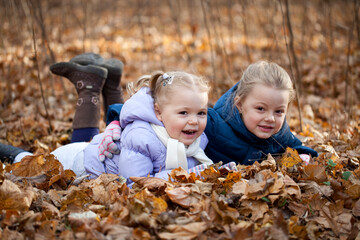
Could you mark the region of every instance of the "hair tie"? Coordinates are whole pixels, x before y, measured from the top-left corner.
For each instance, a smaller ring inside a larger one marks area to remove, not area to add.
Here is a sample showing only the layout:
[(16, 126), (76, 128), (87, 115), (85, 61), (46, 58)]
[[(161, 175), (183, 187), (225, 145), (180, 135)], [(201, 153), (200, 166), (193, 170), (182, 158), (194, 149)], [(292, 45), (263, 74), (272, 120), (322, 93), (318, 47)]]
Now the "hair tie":
[(166, 86), (167, 84), (171, 85), (173, 81), (174, 77), (175, 76), (170, 76), (166, 73), (165, 72), (162, 76), (163, 80), (164, 80), (163, 82), (163, 86)]

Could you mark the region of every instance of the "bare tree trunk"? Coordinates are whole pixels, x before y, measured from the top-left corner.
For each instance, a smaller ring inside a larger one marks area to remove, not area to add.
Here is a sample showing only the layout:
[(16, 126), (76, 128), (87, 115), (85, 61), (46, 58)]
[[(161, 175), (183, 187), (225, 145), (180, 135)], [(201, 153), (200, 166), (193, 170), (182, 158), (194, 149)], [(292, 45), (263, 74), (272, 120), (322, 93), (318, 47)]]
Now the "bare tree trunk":
[[(348, 30), (348, 34), (347, 53), (347, 57), (345, 73), (345, 81), (346, 85), (345, 90), (345, 108), (351, 119), (352, 117), (352, 91), (353, 93), (352, 86), (352, 81), (350, 76), (349, 78), (350, 68), (350, 63), (351, 45), (353, 36), (353, 32), (356, 21), (356, 14), (354, 14), (354, 17), (351, 25), (349, 29)], [(355, 1), (357, 0), (354, 0), (354, 4), (356, 4)], [(356, 7), (355, 10), (356, 12)], [(349, 90), (350, 87), (350, 92)]]
[(210, 30), (209, 25), (207, 19), (207, 14), (206, 14), (208, 10), (205, 5), (206, 4), (208, 3), (204, 2), (207, 0), (201, 0), (201, 4), (203, 15), (203, 16), (205, 27), (208, 37), (210, 48), (211, 56), (211, 60), (213, 75), (213, 80), (216, 97), (217, 99), (219, 96), (219, 91), (217, 82), (216, 77), (216, 66), (215, 61), (216, 57), (214, 51), (212, 43), (212, 39)]
[(359, 13), (360, 1), (358, 0), (354, 0), (354, 6), (355, 18), (355, 22), (357, 33), (357, 46), (360, 46), (360, 30)]
[(328, 25), (326, 29), (328, 29), (328, 35), (330, 39), (330, 45), (331, 51), (333, 51), (334, 45), (334, 40), (332, 22), (332, 7), (331, 2), (330, 0), (326, 0), (325, 2), (326, 6), (325, 8), (327, 13), (326, 16), (327, 21)]
[(82, 0), (81, 3), (84, 14), (83, 21), (83, 25), (82, 23), (83, 29), (83, 52), (85, 52), (85, 44), (87, 36), (87, 29), (88, 13), (88, 4), (87, 6), (88, 1), (84, 0)]
[(142, 15), (140, 9), (141, 9), (145, 6), (142, 6), (142, 2), (143, 3), (141, 0), (137, 0), (137, 9), (138, 7), (139, 11), (137, 11), (137, 16), (136, 14), (138, 26), (140, 27), (142, 38), (143, 45), (145, 48), (146, 53), (142, 55), (145, 55), (145, 59), (143, 56), (142, 61), (141, 67), (142, 65), (142, 70), (144, 73), (146, 69), (144, 69), (145, 64), (148, 60), (148, 54), (147, 43), (145, 34), (145, 30), (144, 25), (141, 18)]
[(34, 16), (37, 23), (41, 30), (41, 35), (44, 43), (50, 55), (51, 60), (51, 64), (55, 63), (56, 61), (55, 55), (54, 54), (50, 46), (47, 34), (46, 25), (45, 27), (44, 21), (42, 5), (42, 1), (36, 0), (32, 0), (31, 3), (32, 7), (34, 7)]
[[(227, 3), (227, 10), (229, 17), (229, 27), (228, 25), (229, 33), (229, 43), (231, 51), (232, 51), (234, 46), (234, 42), (233, 38), (234, 32), (233, 28), (234, 24), (232, 12), (233, 4), (234, 6), (233, 0), (228, 0)], [(232, 68), (231, 70), (233, 70)]]
[[(288, 4), (288, 0), (284, 0), (287, 6), (287, 14), (284, 13), (282, 5), (282, 0), (279, 0), (280, 5), (283, 18), (283, 22), (284, 36), (287, 49), (288, 56), (290, 64), (292, 79), (294, 79), (294, 76), (292, 62), (290, 54), (291, 54), (295, 55), (295, 59), (296, 61), (296, 57), (293, 46), (292, 45), (292, 50), (287, 41), (286, 33), (285, 22), (287, 23), (289, 29), (288, 29), (290, 36), (291, 39), (293, 39), (293, 35), (292, 35), (290, 19), (289, 12)], [(298, 85), (296, 80), (293, 80), (294, 84), (296, 93), (296, 97), (298, 108), (299, 117), (300, 125), (300, 130), (302, 133), (303, 129), (302, 116), (301, 110), (301, 106), (300, 102)]]
[(249, 64), (252, 63), (252, 60), (249, 47), (248, 44), (248, 38), (249, 40), (247, 25), (246, 18), (247, 20), (247, 13), (246, 15), (247, 9), (247, 0), (239, 0), (241, 1), (242, 13), (242, 23), (244, 32), (245, 40), (245, 46), (246, 54)]
[[(183, 40), (183, 36), (180, 24), (182, 22), (180, 14), (181, 11), (182, 13), (182, 8), (179, 0), (168, 0), (169, 7), (171, 12), (172, 12), (171, 16), (173, 21), (174, 22), (178, 38), (178, 42), (183, 46), (185, 55), (186, 55), (186, 61), (189, 65), (192, 61), (192, 59), (191, 55), (190, 55), (186, 45)], [(176, 5), (176, 6), (174, 5), (175, 3)], [(182, 56), (184, 55), (182, 54), (181, 54)]]
[[(220, 52), (222, 53), (222, 64), (225, 66), (221, 68), (225, 71), (222, 71), (223, 75), (222, 78), (225, 79), (229, 78), (232, 79), (231, 75), (231, 61), (229, 60), (229, 56), (227, 52), (226, 45), (223, 36), (223, 25), (221, 21), (220, 16), (221, 15), (219, 10), (220, 6), (216, 5), (211, 6), (210, 4), (210, 7), (211, 19), (217, 19), (216, 24), (214, 24), (214, 27), (215, 39)], [(214, 4), (218, 4), (218, 2), (213, 2)]]
[(37, 58), (37, 51), (35, 35), (34, 27), (32, 25), (33, 42), (34, 52), (34, 56), (35, 60), (34, 61), (36, 66), (38, 83), (39, 83), (41, 94), (44, 106), (46, 115), (46, 119), (48, 120), (49, 126), (49, 135), (52, 131), (52, 126), (50, 117), (48, 111), (48, 109), (44, 94), (42, 83), (40, 77), (40, 70)]

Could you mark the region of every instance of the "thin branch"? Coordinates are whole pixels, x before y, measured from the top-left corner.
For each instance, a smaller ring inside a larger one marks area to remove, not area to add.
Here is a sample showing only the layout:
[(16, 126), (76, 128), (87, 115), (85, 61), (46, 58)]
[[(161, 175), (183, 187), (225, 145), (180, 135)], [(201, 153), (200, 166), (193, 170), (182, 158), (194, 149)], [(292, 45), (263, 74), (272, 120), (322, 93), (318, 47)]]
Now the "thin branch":
[[(290, 55), (290, 51), (289, 46), (287, 39), (286, 29), (285, 24), (285, 15), (283, 9), (281, 0), (279, 0), (281, 11), (283, 18), (283, 25), (284, 37), (286, 45), (288, 57), (289, 58), (290, 66), (291, 71), (292, 79), (294, 79), (294, 75), (293, 71), (292, 62)], [(302, 133), (303, 129), (302, 116), (300, 104), (299, 95), (299, 91), (297, 86), (297, 82), (293, 80), (294, 85), (296, 93), (296, 98), (298, 109), (300, 125), (300, 130)], [(286, 0), (285, 0), (286, 2), (288, 1)]]
[(42, 83), (40, 77), (40, 71), (37, 58), (37, 52), (36, 43), (34, 27), (32, 24), (32, 34), (33, 38), (34, 56), (34, 62), (36, 66), (37, 72), (37, 77), (39, 84), (42, 98), (46, 114), (46, 117), (48, 121), (49, 125), (49, 133), (53, 132), (52, 131), (52, 126), (50, 117), (48, 113), (48, 110), (44, 95), (44, 93)]
[(286, 21), (288, 29), (289, 35), (289, 45), (290, 53), (292, 57), (296, 75), (296, 79), (295, 80), (298, 84), (299, 91), (300, 93), (302, 92), (301, 81), (301, 74), (299, 70), (297, 58), (294, 48), (294, 37), (291, 23), (290, 16), (290, 11), (289, 4), (288, 0), (285, 0), (286, 14)]

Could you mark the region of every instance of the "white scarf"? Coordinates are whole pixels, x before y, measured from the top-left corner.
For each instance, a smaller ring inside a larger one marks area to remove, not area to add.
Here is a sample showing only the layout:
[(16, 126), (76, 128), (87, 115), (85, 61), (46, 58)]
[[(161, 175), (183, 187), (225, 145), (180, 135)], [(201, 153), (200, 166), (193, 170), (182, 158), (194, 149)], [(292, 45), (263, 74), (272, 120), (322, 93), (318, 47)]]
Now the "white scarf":
[(166, 160), (165, 165), (165, 169), (172, 169), (176, 168), (181, 167), (186, 170), (188, 169), (187, 157), (193, 157), (203, 164), (213, 164), (212, 160), (207, 157), (204, 152), (200, 147), (200, 136), (187, 148), (185, 148), (185, 145), (177, 140), (170, 137), (167, 132), (165, 128), (159, 125), (151, 124), (152, 129), (153, 129), (160, 141), (164, 144), (167, 149)]

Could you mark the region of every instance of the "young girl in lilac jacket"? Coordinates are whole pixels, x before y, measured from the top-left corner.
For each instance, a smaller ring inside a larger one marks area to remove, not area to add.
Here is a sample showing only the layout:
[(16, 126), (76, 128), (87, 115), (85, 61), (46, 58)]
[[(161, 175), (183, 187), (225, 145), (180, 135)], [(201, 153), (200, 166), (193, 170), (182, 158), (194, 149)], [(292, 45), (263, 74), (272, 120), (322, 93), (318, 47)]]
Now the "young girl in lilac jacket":
[(206, 126), (207, 118), (208, 91), (209, 87), (203, 79), (194, 75), (183, 72), (157, 72), (150, 76), (145, 76), (139, 79), (133, 88), (129, 89), (136, 93), (123, 105), (120, 117), (120, 125), (123, 129), (120, 140), (115, 142), (121, 151), (119, 155), (115, 155), (112, 159), (106, 158), (103, 163), (98, 160), (98, 147), (104, 134), (96, 135), (84, 151), (85, 156), (84, 161), (85, 169), (93, 178), (103, 173), (113, 173), (122, 175), (131, 183), (129, 176), (154, 176), (168, 180), (168, 174), (173, 168), (181, 167), (187, 170), (201, 164), (213, 164), (203, 151), (209, 141), (203, 132)]

